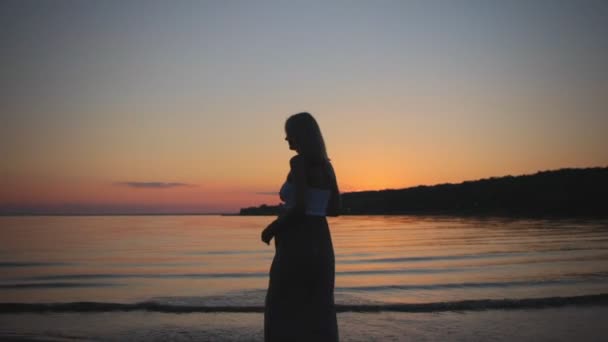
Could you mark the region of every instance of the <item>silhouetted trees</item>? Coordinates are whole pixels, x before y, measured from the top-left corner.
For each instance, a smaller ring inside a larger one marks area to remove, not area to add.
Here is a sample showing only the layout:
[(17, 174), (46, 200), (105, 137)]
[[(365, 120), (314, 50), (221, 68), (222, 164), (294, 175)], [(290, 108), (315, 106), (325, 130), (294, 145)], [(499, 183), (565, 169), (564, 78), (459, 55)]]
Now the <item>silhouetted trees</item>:
[(264, 204), (260, 205), (262, 206), (256, 207), (252, 207), (244, 208), (240, 209), (240, 215), (276, 215), (280, 212), (281, 208), (281, 206), (279, 205), (271, 206)]
[[(462, 214), (535, 215), (599, 215), (603, 216), (608, 214), (608, 167), (579, 169), (565, 169), (539, 172), (531, 175), (496, 177), (474, 181), (468, 181), (457, 184), (443, 184), (431, 186), (420, 186), (403, 189), (393, 189), (343, 193), (343, 214)], [(279, 213), (280, 205), (273, 206), (263, 205), (262, 206), (241, 209), (240, 215), (273, 215)]]

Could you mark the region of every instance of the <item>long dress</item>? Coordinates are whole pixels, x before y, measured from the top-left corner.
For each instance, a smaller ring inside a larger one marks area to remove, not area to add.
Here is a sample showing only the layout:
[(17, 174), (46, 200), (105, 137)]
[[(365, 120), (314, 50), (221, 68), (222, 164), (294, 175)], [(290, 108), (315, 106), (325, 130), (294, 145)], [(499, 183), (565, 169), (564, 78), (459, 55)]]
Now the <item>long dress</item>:
[[(339, 340), (334, 298), (335, 262), (333, 246), (327, 220), (318, 206), (314, 210), (314, 203), (324, 203), (319, 198), (322, 194), (313, 190), (308, 199), (307, 205), (311, 204), (311, 211), (275, 236), (275, 254), (270, 270), (269, 286), (266, 297), (264, 320), (264, 331), (265, 341), (321, 341), (334, 342)], [(290, 184), (286, 183), (281, 190), (282, 200), (289, 197)]]

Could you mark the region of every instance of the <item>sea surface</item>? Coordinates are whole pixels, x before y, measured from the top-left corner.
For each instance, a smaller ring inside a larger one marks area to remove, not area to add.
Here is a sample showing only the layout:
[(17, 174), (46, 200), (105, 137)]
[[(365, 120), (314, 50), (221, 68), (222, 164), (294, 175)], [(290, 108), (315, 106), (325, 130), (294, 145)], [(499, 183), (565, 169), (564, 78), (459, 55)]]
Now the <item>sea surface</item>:
[[(43, 338), (49, 330), (37, 331), (31, 323), (38, 319), (37, 327), (44, 326), (43, 320), (75, 321), (69, 315), (81, 313), (114, 317), (130, 315), (132, 323), (145, 312), (158, 318), (188, 322), (197, 314), (200, 322), (217, 322), (207, 330), (220, 329), (229, 340), (257, 340), (261, 335), (261, 315), (274, 247), (260, 242), (260, 231), (274, 219), (268, 216), (242, 216), (168, 215), (143, 216), (22, 216), (0, 217), (0, 336)], [(509, 309), (536, 310), (540, 313), (548, 308), (557, 316), (563, 306), (586, 308), (599, 304), (605, 312), (608, 299), (608, 219), (543, 219), (450, 217), (445, 216), (343, 216), (329, 219), (336, 257), (336, 299), (342, 336), (364, 336), (351, 333), (369, 322), (387, 323), (382, 317), (408, 321), (429, 315), (474, 312)], [(244, 323), (253, 330), (240, 335), (229, 335)], [(77, 336), (94, 339), (96, 329), (92, 328)], [(399, 340), (400, 332), (388, 328), (382, 331)], [(148, 340), (161, 332), (157, 331), (141, 337)], [(189, 339), (179, 334), (174, 339)], [(371, 314), (373, 319), (360, 318)], [(70, 336), (67, 322), (65, 333)]]

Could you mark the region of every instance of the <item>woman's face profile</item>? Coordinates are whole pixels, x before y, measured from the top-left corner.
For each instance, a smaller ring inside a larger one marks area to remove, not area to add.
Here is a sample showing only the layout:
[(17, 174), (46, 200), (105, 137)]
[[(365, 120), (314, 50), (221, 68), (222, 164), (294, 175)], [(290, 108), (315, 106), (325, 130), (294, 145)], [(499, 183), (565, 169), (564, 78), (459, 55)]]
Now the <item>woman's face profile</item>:
[(285, 140), (287, 141), (289, 145), (289, 149), (292, 150), (297, 150), (296, 142), (295, 142), (294, 138), (286, 134)]

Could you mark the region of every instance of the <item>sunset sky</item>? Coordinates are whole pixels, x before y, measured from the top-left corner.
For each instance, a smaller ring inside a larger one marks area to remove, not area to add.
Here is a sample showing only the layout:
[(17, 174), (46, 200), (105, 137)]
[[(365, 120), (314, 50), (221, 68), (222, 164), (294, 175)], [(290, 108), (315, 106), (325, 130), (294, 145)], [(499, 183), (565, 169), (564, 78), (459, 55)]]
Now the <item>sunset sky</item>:
[(342, 191), (394, 188), (452, 182), (570, 167), (608, 166), (608, 1), (33, 1), (5, 1), (0, 2), (0, 159), (0, 212), (236, 212), (240, 207), (280, 202), (276, 194), (289, 169), (290, 152), (282, 126), (289, 115), (309, 110), (320, 124)]

